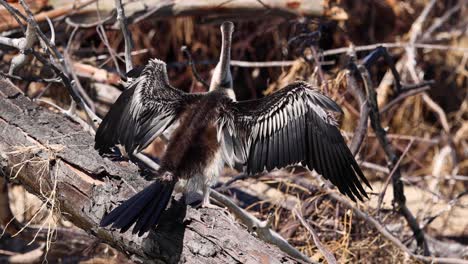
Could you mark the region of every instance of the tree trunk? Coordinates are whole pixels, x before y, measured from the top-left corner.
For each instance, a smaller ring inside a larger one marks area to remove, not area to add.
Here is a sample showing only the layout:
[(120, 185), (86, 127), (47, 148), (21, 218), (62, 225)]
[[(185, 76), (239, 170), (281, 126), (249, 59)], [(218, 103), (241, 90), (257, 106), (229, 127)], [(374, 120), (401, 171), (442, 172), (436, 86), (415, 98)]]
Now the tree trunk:
[(54, 113), (38, 106), (22, 94), (20, 90), (6, 80), (0, 78), (0, 175), (22, 184), (26, 189), (40, 198), (78, 227), (136, 259), (144, 262), (167, 263), (185, 262), (190, 263), (293, 263), (297, 262), (275, 247), (268, 245), (254, 237), (221, 209), (193, 209), (173, 199), (170, 207), (163, 215), (160, 225), (146, 236), (141, 238), (127, 233), (122, 234), (99, 227), (98, 224), (104, 213), (148, 184), (139, 174), (137, 166), (128, 162), (114, 162), (100, 156), (93, 148), (94, 142), (93, 137), (83, 131), (81, 127), (60, 114)]

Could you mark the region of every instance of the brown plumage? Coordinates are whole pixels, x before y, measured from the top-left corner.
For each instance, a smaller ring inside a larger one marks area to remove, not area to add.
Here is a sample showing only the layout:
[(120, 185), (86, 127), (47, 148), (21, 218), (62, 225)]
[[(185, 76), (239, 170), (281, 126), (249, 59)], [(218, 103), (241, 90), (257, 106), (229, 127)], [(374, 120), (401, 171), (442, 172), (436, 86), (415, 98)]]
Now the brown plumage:
[(216, 152), (219, 148), (219, 143), (216, 137), (216, 121), (219, 111), (216, 110), (217, 106), (216, 94), (211, 94), (201, 100), (198, 104), (189, 106), (187, 110), (180, 117), (180, 123), (178, 127), (171, 136), (167, 148), (166, 152), (163, 157), (161, 163), (161, 169), (172, 171), (176, 176), (186, 179), (190, 178), (195, 174), (202, 174), (203, 170), (213, 158)]

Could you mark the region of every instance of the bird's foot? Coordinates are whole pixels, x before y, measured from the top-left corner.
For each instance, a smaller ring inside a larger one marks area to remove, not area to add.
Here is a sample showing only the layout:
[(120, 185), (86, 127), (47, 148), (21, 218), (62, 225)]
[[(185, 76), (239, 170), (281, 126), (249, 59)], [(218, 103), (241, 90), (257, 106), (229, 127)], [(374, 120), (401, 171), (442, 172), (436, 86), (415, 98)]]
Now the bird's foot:
[(210, 203), (209, 201), (207, 202), (203, 201), (200, 205), (201, 208), (219, 209), (220, 209), (220, 207)]

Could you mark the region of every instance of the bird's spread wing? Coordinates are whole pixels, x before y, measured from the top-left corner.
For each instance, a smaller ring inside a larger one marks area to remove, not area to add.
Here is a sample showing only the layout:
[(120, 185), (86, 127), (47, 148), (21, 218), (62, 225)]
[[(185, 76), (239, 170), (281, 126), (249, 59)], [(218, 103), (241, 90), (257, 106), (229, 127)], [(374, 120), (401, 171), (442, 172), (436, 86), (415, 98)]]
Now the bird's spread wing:
[(218, 124), (218, 138), (222, 143), (224, 160), (231, 165), (234, 161), (243, 162), (248, 173), (257, 173), (300, 163), (310, 169), (314, 169), (337, 186), (342, 193), (355, 200), (355, 196), (362, 201), (362, 196), (367, 196), (358, 178), (370, 187), (338, 129), (329, 111), (342, 112), (339, 106), (332, 100), (313, 88), (305, 82), (296, 82), (269, 96), (256, 100), (236, 102), (230, 102), (221, 110), (221, 114)]
[(160, 135), (178, 118), (180, 113), (190, 104), (199, 100), (202, 94), (189, 94), (174, 88), (169, 84), (166, 69), (166, 64), (162, 61), (154, 59), (149, 61), (148, 65), (144, 69), (141, 75), (134, 81), (129, 86), (120, 96), (112, 106), (100, 125), (96, 133), (95, 144), (95, 148), (103, 152), (109, 152), (111, 148), (119, 144), (125, 147), (126, 152), (131, 155), (136, 151), (138, 152), (146, 148), (156, 137)]

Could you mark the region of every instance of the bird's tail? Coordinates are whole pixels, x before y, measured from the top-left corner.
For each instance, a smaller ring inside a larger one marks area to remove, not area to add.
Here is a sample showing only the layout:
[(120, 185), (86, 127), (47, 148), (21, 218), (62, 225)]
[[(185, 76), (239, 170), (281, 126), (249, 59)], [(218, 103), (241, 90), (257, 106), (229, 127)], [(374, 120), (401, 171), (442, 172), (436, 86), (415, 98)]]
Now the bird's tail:
[(113, 224), (111, 227), (120, 229), (121, 234), (125, 232), (135, 223), (133, 230), (133, 234), (137, 234), (141, 236), (157, 224), (171, 197), (176, 181), (172, 180), (163, 179), (157, 180), (147, 187), (114, 209), (101, 220), (100, 226), (103, 227)]

